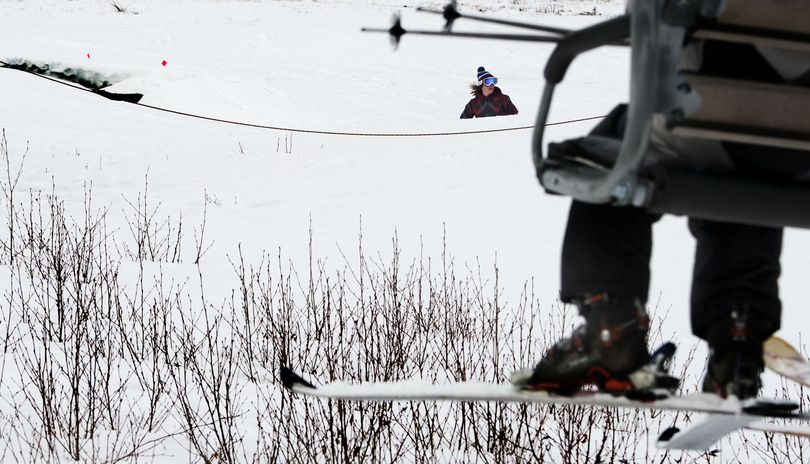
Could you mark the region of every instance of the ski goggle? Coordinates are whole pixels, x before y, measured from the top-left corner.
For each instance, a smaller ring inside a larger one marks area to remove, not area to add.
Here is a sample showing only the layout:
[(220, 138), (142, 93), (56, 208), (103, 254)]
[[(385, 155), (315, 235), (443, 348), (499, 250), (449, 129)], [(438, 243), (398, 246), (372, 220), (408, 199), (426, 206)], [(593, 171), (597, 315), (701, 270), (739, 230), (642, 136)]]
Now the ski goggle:
[(488, 77), (483, 80), (483, 85), (488, 86), (493, 86), (497, 83), (498, 79), (495, 77)]

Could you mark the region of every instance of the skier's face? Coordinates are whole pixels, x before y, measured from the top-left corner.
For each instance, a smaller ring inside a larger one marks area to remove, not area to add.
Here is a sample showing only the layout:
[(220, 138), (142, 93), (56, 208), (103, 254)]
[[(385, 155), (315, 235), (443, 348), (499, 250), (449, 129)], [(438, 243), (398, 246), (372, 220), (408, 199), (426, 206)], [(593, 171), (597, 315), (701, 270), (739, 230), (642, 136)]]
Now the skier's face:
[(487, 96), (491, 95), (494, 91), (495, 85), (494, 87), (494, 84), (490, 86), (484, 85), (482, 85), (482, 91), (484, 96)]

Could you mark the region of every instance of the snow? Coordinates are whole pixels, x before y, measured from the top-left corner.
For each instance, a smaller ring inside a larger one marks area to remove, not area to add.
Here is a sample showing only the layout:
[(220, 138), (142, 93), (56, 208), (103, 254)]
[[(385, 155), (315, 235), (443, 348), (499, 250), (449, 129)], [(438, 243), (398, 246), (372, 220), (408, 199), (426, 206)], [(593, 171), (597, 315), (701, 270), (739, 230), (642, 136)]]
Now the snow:
[[(394, 235), (405, 263), (424, 255), (438, 262), (445, 244), (458, 269), (479, 268), (490, 282), (496, 265), (504, 302), (517, 302), (525, 282), (532, 282), (542, 312), (556, 309), (560, 247), (569, 199), (543, 194), (532, 172), (530, 130), (430, 137), (371, 137), (327, 135), (255, 128), (206, 121), (110, 101), (13, 70), (0, 69), (0, 126), (5, 132), (13, 164), (28, 150), (17, 190), (19, 199), (30, 191), (57, 194), (72, 217), (81, 217), (89, 188), (94, 210), (109, 209), (108, 226), (122, 242), (131, 237), (126, 220), (146, 191), (151, 209), (159, 206), (159, 217), (182, 218), (184, 226), (183, 264), (147, 264), (146, 275), (164, 273), (184, 285), (189, 300), (199, 297), (192, 230), (199, 231), (205, 220), (205, 253), (201, 265), (208, 302), (227, 302), (236, 285), (232, 263), (240, 255), (251, 265), (259, 265), (264, 252), (305, 273), (312, 256), (328, 270), (339, 270), (356, 257), (361, 235), (365, 254), (390, 262)], [(388, 27), (393, 14), (401, 11), (405, 28), (439, 30), (443, 23), (439, 16), (417, 13), (401, 1), (273, 1), (203, 0), (196, 2), (145, 0), (118, 3), (131, 11), (117, 14), (106, 1), (35, 0), (0, 3), (0, 58), (23, 58), (96, 71), (117, 78), (110, 91), (144, 93), (143, 104), (216, 118), (302, 130), (398, 134), (499, 129), (533, 125), (542, 89), (541, 74), (552, 45), (409, 36), (394, 50), (384, 34), (360, 33), (360, 27)], [(682, 218), (665, 218), (656, 225), (650, 303), (658, 314), (668, 313), (662, 339), (675, 338), (684, 348), (696, 343), (689, 330), (688, 304), (693, 241)], [(606, 47), (577, 59), (558, 91), (549, 122), (603, 115), (627, 98), (628, 52), (620, 47)], [(540, 6), (520, 1), (478, 0), (459, 4), (462, 10), (576, 29), (622, 11), (621, 1), (547, 2)], [(781, 285), (784, 306), (782, 338), (800, 342), (807, 322), (810, 234), (789, 228), (785, 237)], [(459, 121), (477, 66), (486, 65), (521, 112), (517, 116)], [(560, 140), (585, 134), (593, 121), (548, 127), (546, 140)], [(141, 270), (136, 262), (123, 262), (122, 271), (131, 292)], [(458, 21), (458, 31), (504, 31), (503, 27)], [(697, 384), (705, 350), (700, 346), (687, 381)], [(600, 11), (600, 16), (540, 14), (544, 11)], [(2, 381), (8, 387), (22, 380), (10, 367)], [(768, 373), (767, 388), (779, 388), (779, 381)]]

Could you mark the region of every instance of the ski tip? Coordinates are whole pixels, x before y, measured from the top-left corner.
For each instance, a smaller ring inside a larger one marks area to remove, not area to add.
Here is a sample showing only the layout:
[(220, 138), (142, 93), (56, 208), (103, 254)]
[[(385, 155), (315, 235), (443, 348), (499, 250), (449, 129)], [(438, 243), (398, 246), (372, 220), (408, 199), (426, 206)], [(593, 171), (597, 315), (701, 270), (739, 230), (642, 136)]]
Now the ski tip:
[(760, 399), (755, 399), (751, 401), (744, 402), (742, 409), (745, 414), (758, 415), (773, 417), (794, 418), (803, 416), (803, 414), (798, 414), (795, 412), (800, 406), (799, 404), (791, 401), (772, 401)]
[(764, 342), (763, 348), (766, 361), (770, 358), (793, 358), (797, 360), (804, 361), (804, 357), (789, 343), (780, 337), (772, 336)]
[(281, 365), (279, 371), (279, 376), (280, 380), (284, 387), (290, 390), (294, 390), (296, 386), (301, 386), (314, 389), (316, 388), (315, 386), (303, 379), (303, 378), (287, 367)]
[(659, 436), (658, 441), (660, 443), (666, 443), (670, 441), (673, 437), (675, 435), (680, 432), (680, 429), (676, 427), (669, 427)]
[(670, 341), (661, 345), (651, 356), (651, 358), (656, 358), (657, 356), (663, 358), (669, 359), (673, 357), (677, 349), (677, 345)]

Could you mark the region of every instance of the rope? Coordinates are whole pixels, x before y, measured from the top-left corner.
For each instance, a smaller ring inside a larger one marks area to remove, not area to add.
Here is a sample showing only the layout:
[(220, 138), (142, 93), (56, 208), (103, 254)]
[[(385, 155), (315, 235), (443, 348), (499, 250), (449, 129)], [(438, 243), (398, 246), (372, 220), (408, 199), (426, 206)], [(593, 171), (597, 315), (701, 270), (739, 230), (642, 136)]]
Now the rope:
[[(495, 129), (449, 132), (415, 133), (376, 133), (332, 131), (296, 128), (250, 123), (213, 117), (180, 111), (142, 103), (125, 102), (138, 106), (162, 112), (208, 121), (254, 128), (301, 133), (343, 136), (372, 137), (426, 137), (480, 134), (533, 129), (535, 125)], [(19, 70), (43, 79), (75, 89), (99, 95), (95, 91), (50, 77), (25, 70), (15, 68), (0, 59), (0, 65)], [(586, 121), (604, 118), (604, 115), (555, 122), (545, 124), (546, 127)]]

